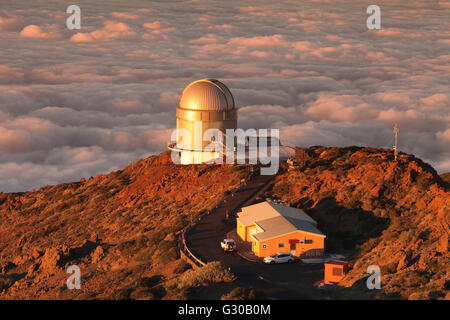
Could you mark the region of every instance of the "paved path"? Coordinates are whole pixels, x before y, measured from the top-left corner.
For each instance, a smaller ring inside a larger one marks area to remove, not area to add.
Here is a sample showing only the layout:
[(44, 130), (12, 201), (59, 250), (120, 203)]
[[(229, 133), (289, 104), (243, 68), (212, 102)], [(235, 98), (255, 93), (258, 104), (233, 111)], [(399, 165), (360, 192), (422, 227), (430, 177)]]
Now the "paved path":
[[(235, 193), (233, 197), (228, 197), (227, 201), (210, 214), (203, 217), (199, 223), (190, 231), (186, 238), (187, 245), (193, 253), (203, 261), (209, 261), (222, 260), (224, 252), (220, 249), (220, 243), (224, 238), (225, 235), (235, 227), (235, 211), (242, 207), (247, 205), (256, 199), (263, 191), (264, 187), (268, 185), (274, 176), (263, 176), (256, 174), (247, 184), (246, 188), (242, 192)], [(230, 222), (226, 223), (225, 220), (227, 210), (232, 218)]]
[[(315, 265), (307, 265), (300, 263), (277, 265), (269, 265), (247, 261), (235, 253), (224, 252), (220, 247), (220, 241), (224, 239), (227, 233), (236, 227), (234, 212), (245, 206), (261, 201), (261, 197), (270, 186), (274, 176), (263, 176), (256, 174), (248, 183), (246, 188), (235, 195), (211, 214), (203, 217), (186, 238), (187, 244), (191, 251), (203, 261), (207, 262), (220, 260), (225, 267), (230, 267), (233, 273), (238, 277), (237, 285), (257, 288), (263, 290), (273, 299), (300, 299), (321, 298), (321, 293), (314, 289), (313, 284), (323, 278), (323, 264)], [(227, 209), (233, 219), (229, 222), (224, 222)]]
[(248, 261), (261, 263), (263, 262), (263, 258), (258, 257), (254, 254), (252, 250), (252, 246), (251, 242), (249, 242), (242, 240), (238, 234), (236, 229), (233, 229), (233, 230), (227, 233), (227, 238), (231, 238), (235, 241), (236, 249), (236, 253), (243, 258)]

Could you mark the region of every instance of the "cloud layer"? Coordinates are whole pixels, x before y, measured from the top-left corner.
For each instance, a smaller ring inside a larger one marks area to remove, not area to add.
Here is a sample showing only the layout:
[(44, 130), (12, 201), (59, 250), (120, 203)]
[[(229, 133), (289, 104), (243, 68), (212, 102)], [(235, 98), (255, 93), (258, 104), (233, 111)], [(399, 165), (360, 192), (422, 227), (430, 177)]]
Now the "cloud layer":
[(241, 1), (237, 3), (201, 1), (183, 2), (156, 2), (128, 1), (126, 6), (105, 1), (79, 1), (82, 13), (82, 30), (66, 30), (66, 10), (56, 1), (23, 1), (4, 0), (0, 15), (0, 191), (24, 191), (44, 185), (76, 180), (117, 169), (138, 158), (163, 151), (175, 125), (175, 108), (182, 89), (193, 80), (206, 77), (218, 78), (229, 86), (239, 108), (239, 126), (243, 128), (280, 128), (283, 143), (306, 147), (312, 145), (365, 145), (390, 148), (393, 142), (392, 126), (398, 122), (400, 129), (400, 150), (419, 156), (429, 162), (440, 172), (450, 171), (450, 50), (450, 8), (446, 2), (412, 1), (400, 4), (379, 0), (382, 13), (382, 30), (370, 31), (366, 29), (366, 1), (304, 1), (300, 4), (292, 1)]

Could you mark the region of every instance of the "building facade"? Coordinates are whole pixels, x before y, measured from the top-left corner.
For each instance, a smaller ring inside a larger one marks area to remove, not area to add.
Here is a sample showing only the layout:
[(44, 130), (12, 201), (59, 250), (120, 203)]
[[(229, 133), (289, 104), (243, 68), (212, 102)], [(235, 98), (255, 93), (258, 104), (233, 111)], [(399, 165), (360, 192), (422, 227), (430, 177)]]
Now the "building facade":
[(324, 265), (325, 268), (324, 283), (329, 285), (333, 285), (338, 283), (348, 272), (348, 262), (346, 261), (336, 260), (327, 261)]
[(317, 222), (302, 210), (265, 201), (251, 206), (242, 208), (242, 212), (238, 213), (237, 224), (237, 234), (245, 241), (252, 242), (252, 250), (257, 257), (264, 257), (272, 255), (278, 252), (289, 252), (293, 255), (302, 258), (311, 258), (322, 257), (324, 254), (326, 237), (321, 231), (317, 229)]

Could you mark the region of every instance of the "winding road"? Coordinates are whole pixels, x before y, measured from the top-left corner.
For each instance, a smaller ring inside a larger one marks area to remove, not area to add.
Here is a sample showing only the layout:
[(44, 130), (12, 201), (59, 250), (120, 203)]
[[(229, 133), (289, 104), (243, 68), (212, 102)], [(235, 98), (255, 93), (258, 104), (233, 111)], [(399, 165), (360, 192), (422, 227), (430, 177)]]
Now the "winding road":
[[(238, 278), (236, 282), (239, 286), (256, 288), (265, 291), (270, 299), (318, 299), (323, 298), (322, 293), (313, 287), (314, 283), (323, 279), (323, 264), (316, 265), (299, 263), (290, 264), (268, 265), (261, 263), (247, 261), (236, 253), (228, 253), (223, 251), (220, 246), (220, 241), (224, 239), (225, 235), (236, 226), (235, 213), (242, 207), (261, 201), (261, 197), (271, 185), (275, 176), (263, 176), (258, 173), (251, 178), (244, 189), (228, 199), (212, 213), (203, 217), (199, 223), (192, 229), (186, 237), (186, 242), (191, 251), (204, 262), (221, 261), (224, 266), (229, 268)], [(225, 221), (227, 209), (231, 217), (229, 222)]]

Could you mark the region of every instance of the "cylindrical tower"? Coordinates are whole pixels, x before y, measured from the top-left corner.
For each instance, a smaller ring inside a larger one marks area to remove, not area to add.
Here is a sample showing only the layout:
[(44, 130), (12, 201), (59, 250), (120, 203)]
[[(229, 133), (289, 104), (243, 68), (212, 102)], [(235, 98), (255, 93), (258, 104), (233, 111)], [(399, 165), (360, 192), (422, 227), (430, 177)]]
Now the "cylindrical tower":
[(224, 84), (217, 80), (213, 79), (201, 79), (193, 82), (186, 87), (183, 92), (180, 99), (179, 106), (176, 110), (177, 124), (177, 128), (189, 133), (186, 138), (180, 130), (176, 145), (172, 150), (176, 150), (180, 152), (181, 160), (182, 164), (198, 163), (207, 162), (222, 155), (216, 153), (204, 149), (214, 140), (204, 141), (204, 133), (209, 129), (217, 129), (221, 133), (224, 145), (226, 141), (226, 129), (237, 129), (237, 111), (235, 107), (234, 99), (230, 91)]

